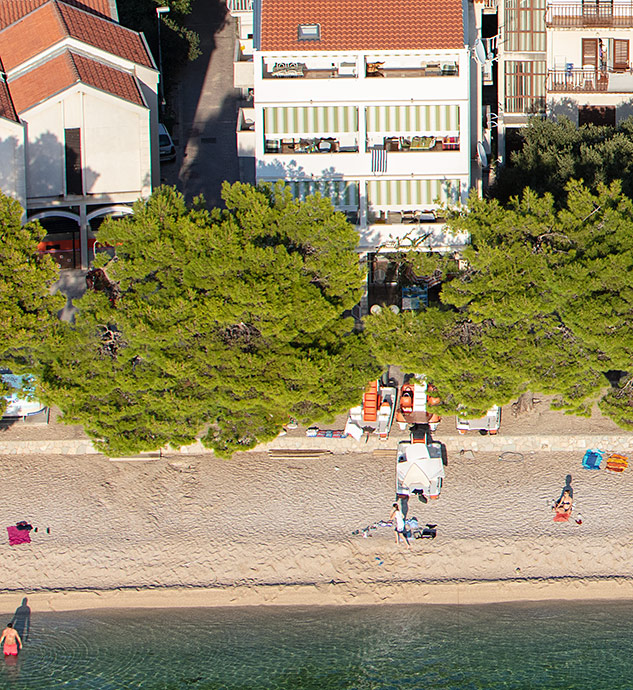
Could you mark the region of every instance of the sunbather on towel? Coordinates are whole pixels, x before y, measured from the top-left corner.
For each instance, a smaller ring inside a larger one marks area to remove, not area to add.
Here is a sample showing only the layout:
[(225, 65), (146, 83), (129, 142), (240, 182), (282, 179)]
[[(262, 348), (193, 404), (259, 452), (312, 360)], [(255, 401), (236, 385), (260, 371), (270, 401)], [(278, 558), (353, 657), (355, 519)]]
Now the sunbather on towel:
[(565, 488), (559, 500), (555, 503), (554, 508), (555, 512), (554, 521), (567, 521), (571, 514), (573, 506), (571, 494), (569, 490)]

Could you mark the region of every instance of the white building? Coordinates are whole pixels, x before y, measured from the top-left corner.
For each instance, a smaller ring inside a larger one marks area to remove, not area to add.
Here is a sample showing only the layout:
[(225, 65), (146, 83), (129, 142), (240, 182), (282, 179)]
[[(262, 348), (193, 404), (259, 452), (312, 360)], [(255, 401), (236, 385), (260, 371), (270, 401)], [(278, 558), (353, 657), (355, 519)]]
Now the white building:
[(633, 114), (633, 78), (630, 49), (633, 38), (633, 3), (629, 0), (548, 0), (545, 20), (547, 37), (547, 109), (553, 115), (564, 114), (580, 124), (589, 123), (614, 125)]
[(252, 30), (245, 0), (232, 0), (228, 6), (241, 19), (234, 85), (254, 92), (253, 107), (243, 109), (238, 120), (238, 154), (255, 158), (256, 181), (286, 180), (297, 197), (319, 190), (355, 223), (360, 233), (359, 252), (369, 252), (401, 245), (448, 250), (462, 245), (465, 238), (451, 238), (435, 215), (442, 204), (464, 203), (478, 173), (475, 148), (479, 131), (478, 99), (471, 100), (474, 78), (468, 32), (468, 14), (472, 7), (457, 0), (392, 0), (346, 0), (340, 4), (326, 0), (259, 0), (254, 3)]
[(633, 38), (633, 2), (629, 0), (483, 0), (484, 12), (496, 13), (496, 26), (488, 31), (498, 49), (498, 92), (493, 111), (494, 124), (498, 123), (499, 153), (502, 161), (507, 148), (512, 148), (513, 135), (534, 115), (553, 117), (566, 116), (579, 125), (589, 123), (614, 125), (633, 114), (633, 77), (631, 57), (631, 42)]
[(94, 0), (72, 4), (56, 0), (4, 0), (0, 6), (0, 58), (2, 65), (0, 96), (0, 189), (19, 200), (29, 218), (39, 218), (50, 233), (41, 249), (52, 249), (62, 268), (88, 264), (93, 237), (90, 224), (109, 214), (129, 213), (131, 203), (152, 193), (152, 186), (159, 182), (157, 95), (158, 72), (142, 35), (120, 26), (111, 13), (116, 11), (108, 1)]

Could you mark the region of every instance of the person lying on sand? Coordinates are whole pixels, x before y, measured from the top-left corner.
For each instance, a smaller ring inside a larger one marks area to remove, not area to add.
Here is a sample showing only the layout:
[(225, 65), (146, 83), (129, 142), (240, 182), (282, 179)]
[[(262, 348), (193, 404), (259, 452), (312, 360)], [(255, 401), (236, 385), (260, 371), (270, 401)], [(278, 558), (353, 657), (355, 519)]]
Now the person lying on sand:
[(22, 642), (19, 635), (16, 630), (13, 629), (13, 623), (8, 623), (6, 628), (4, 629), (0, 638), (0, 644), (4, 643), (4, 647), (3, 651), (5, 656), (17, 656), (18, 652), (18, 644), (20, 649), (22, 649)]
[(573, 506), (571, 492), (567, 489), (565, 489), (560, 498), (553, 507), (555, 512), (554, 521), (562, 522), (568, 520), (571, 514)]

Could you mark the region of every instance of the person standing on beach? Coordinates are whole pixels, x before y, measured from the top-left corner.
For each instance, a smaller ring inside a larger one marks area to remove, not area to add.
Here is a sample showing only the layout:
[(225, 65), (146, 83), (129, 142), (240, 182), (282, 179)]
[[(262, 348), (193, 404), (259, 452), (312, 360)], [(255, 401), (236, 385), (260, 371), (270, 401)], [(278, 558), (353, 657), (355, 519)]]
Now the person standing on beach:
[(13, 623), (8, 623), (6, 628), (4, 629), (0, 638), (0, 644), (4, 643), (3, 653), (6, 657), (18, 655), (18, 644), (20, 649), (22, 649), (22, 642), (20, 637), (16, 630), (13, 629)]
[(410, 543), (406, 534), (406, 530), (404, 516), (398, 504), (399, 503), (394, 503), (392, 513), (391, 511), (390, 519), (394, 525), (396, 537), (396, 544), (400, 544), (401, 537), (403, 537), (408, 548), (410, 548)]

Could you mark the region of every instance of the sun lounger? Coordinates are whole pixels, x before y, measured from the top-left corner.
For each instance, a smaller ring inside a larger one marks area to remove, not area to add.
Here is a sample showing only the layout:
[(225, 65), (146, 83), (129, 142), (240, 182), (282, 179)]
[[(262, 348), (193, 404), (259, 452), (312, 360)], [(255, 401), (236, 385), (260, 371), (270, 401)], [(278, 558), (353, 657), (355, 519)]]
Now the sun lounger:
[(582, 462), (582, 467), (586, 469), (593, 470), (599, 470), (603, 459), (604, 454), (601, 450), (589, 449), (585, 453)]

